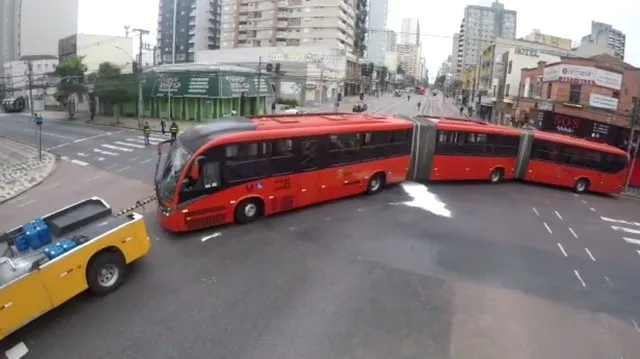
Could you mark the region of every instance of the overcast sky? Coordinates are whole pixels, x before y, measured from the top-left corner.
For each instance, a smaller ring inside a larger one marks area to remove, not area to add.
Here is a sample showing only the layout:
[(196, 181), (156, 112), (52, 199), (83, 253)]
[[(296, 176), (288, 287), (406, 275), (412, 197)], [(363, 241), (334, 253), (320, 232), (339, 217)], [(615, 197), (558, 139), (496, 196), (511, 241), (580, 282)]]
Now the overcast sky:
[[(524, 36), (536, 28), (547, 34), (570, 38), (577, 41), (584, 35), (590, 32), (590, 25), (592, 20), (608, 23), (627, 34), (626, 61), (635, 66), (640, 66), (640, 0), (582, 0), (578, 1), (566, 0), (504, 0), (505, 8), (518, 11), (517, 28), (517, 37)], [(389, 10), (388, 27), (399, 32), (401, 20), (407, 17), (415, 17), (419, 13), (423, 47), (423, 55), (426, 59), (431, 78), (435, 75), (441, 63), (452, 52), (452, 34), (458, 31), (466, 5), (473, 4), (491, 5), (492, 0), (433, 0), (427, 1), (405, 0), (389, 0)], [(146, 28), (152, 32), (147, 41), (155, 43), (158, 0), (112, 0), (108, 1), (80, 0), (80, 32), (97, 34), (114, 35), (124, 35), (124, 25)]]

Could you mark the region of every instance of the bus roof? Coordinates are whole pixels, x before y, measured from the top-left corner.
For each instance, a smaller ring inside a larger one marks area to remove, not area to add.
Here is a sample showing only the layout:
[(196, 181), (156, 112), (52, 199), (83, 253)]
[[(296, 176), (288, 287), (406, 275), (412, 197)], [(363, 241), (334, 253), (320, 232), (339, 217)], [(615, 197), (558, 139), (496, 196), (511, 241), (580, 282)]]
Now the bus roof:
[(626, 152), (620, 149), (606, 144), (595, 142), (580, 138), (570, 136), (558, 133), (549, 132), (536, 129), (533, 129), (534, 137), (535, 138), (548, 141), (551, 141), (567, 145), (571, 145), (585, 148), (593, 150), (601, 151), (609, 153), (614, 154), (626, 155)]
[(486, 133), (503, 134), (517, 136), (521, 135), (519, 129), (489, 123), (479, 120), (469, 119), (465, 118), (445, 117), (417, 116), (419, 117), (433, 121), (438, 129), (449, 130), (477, 131)]
[(217, 119), (209, 123), (192, 127), (179, 135), (178, 142), (188, 150), (194, 152), (215, 138), (226, 135), (240, 132), (257, 131), (288, 130), (293, 129), (298, 130), (310, 129), (361, 126), (365, 128), (369, 126), (380, 127), (388, 127), (409, 128), (413, 126), (409, 121), (391, 116), (385, 115), (354, 113), (320, 113), (318, 114), (288, 115), (278, 115), (254, 117), (233, 116)]

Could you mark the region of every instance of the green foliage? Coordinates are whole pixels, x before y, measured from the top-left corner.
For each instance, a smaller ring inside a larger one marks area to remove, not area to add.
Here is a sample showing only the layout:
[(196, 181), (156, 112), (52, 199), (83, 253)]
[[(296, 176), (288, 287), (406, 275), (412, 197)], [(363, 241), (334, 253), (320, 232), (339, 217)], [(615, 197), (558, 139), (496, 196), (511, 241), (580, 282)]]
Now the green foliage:
[(135, 75), (131, 74), (121, 74), (121, 68), (109, 62), (105, 62), (99, 65), (99, 69), (94, 76), (95, 82), (93, 94), (97, 97), (103, 106), (107, 106), (118, 107), (123, 104), (136, 99), (137, 95), (137, 79)]
[(437, 77), (434, 84), (439, 87), (441, 87), (443, 86), (445, 81), (446, 81), (446, 75), (442, 75)]
[(70, 97), (74, 94), (79, 97), (83, 97), (87, 95), (88, 91), (86, 84), (86, 75), (87, 67), (83, 62), (83, 57), (79, 57), (60, 62), (56, 68), (55, 73), (60, 78), (55, 96), (56, 100), (62, 104), (67, 103)]
[(404, 75), (405, 73), (405, 72), (401, 65), (398, 65), (396, 69), (396, 74), (400, 75)]

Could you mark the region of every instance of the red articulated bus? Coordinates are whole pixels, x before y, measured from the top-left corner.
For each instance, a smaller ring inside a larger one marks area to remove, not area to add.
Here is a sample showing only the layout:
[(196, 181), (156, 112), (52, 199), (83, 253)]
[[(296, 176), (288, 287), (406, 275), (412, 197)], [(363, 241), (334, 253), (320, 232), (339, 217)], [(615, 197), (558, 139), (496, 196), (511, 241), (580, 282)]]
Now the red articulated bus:
[(155, 183), (159, 220), (165, 228), (177, 232), (194, 230), (232, 222), (248, 223), (260, 217), (357, 194), (378, 192), (384, 185), (402, 182), (406, 179), (410, 158), (413, 123), (402, 118), (363, 114), (309, 114), (292, 116), (269, 116), (253, 118), (231, 117), (189, 129), (178, 136), (177, 140), (163, 142), (158, 146), (159, 158), (156, 168)]
[(425, 87), (421, 86), (416, 86), (414, 89), (414, 93), (420, 95), (425, 95), (426, 90)]
[(571, 188), (577, 192), (620, 193), (623, 188), (628, 169), (628, 155), (622, 150), (606, 145), (564, 135), (529, 129), (519, 129), (494, 125), (479, 121), (418, 116), (413, 118), (406, 118), (415, 122), (411, 168), (408, 177), (426, 180), (488, 180), (495, 183), (510, 179), (517, 179)]

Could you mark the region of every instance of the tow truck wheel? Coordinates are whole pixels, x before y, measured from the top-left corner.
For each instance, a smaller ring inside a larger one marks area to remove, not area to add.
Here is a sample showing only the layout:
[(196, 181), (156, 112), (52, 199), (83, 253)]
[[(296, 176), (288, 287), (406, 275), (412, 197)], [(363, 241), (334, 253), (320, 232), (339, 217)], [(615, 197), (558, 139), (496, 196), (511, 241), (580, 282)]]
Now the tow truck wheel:
[(384, 186), (385, 181), (385, 177), (384, 174), (380, 173), (375, 173), (370, 179), (367, 186), (367, 194), (374, 194), (380, 192)]
[(236, 206), (234, 216), (235, 221), (240, 224), (247, 224), (252, 222), (259, 218), (262, 214), (262, 210), (263, 208), (262, 204), (258, 199), (250, 198), (242, 201)]
[(99, 254), (91, 260), (87, 270), (87, 282), (90, 290), (93, 294), (101, 296), (108, 294), (114, 291), (123, 283), (125, 276), (125, 263), (121, 254), (116, 252), (104, 252)]

